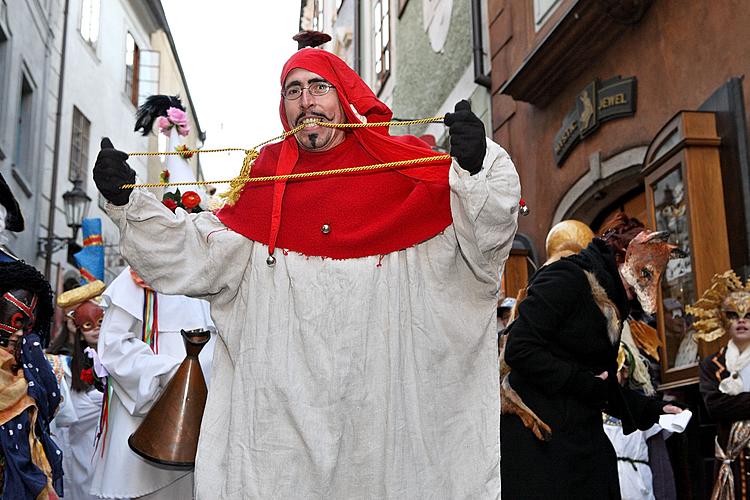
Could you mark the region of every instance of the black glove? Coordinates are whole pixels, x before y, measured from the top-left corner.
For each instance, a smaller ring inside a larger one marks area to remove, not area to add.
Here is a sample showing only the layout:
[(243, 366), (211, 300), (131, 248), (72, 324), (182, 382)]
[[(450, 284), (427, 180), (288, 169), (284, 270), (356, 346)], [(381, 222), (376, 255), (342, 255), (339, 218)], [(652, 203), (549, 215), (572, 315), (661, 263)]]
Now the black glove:
[(101, 140), (101, 149), (97, 157), (93, 171), (93, 177), (98, 189), (106, 199), (115, 205), (121, 206), (128, 203), (130, 194), (133, 189), (120, 189), (121, 185), (135, 183), (136, 172), (126, 163), (128, 157), (127, 153), (114, 149), (113, 143), (106, 137)]
[(451, 156), (455, 157), (460, 167), (474, 175), (481, 170), (486, 149), (485, 128), (483, 123), (471, 110), (470, 103), (466, 100), (462, 100), (455, 105), (454, 113), (446, 113), (444, 120), (444, 124), (449, 127)]

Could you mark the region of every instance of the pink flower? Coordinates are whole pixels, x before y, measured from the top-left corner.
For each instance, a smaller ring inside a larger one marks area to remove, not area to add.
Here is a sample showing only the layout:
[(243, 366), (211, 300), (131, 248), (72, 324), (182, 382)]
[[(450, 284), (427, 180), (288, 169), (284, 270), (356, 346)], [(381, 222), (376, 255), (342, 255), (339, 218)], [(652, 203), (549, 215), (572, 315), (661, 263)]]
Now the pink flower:
[(174, 124), (177, 128), (178, 135), (185, 136), (189, 135), (190, 127), (188, 123), (188, 118), (186, 112), (179, 109), (175, 107), (170, 107), (167, 111), (167, 115), (170, 122)]
[(170, 131), (173, 125), (167, 117), (161, 116), (157, 118), (156, 124), (159, 128), (161, 133), (167, 136), (170, 136)]
[(170, 107), (167, 111), (167, 117), (173, 124), (184, 127), (187, 126), (187, 117), (186, 113), (178, 108), (174, 107)]

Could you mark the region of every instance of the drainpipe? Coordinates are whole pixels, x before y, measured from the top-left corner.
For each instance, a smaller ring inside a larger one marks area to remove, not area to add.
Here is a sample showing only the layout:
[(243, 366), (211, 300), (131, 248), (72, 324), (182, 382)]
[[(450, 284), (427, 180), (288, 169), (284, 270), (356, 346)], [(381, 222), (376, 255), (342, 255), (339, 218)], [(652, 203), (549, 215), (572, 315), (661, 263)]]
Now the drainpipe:
[(361, 78), (361, 54), (360, 56), (361, 48), (361, 25), (360, 27), (361, 19), (361, 1), (355, 1), (354, 10), (354, 27), (353, 31), (354, 41), (354, 70)]
[(50, 200), (48, 216), (46, 247), (45, 264), (45, 269), (44, 273), (49, 281), (51, 277), (52, 251), (55, 221), (58, 170), (60, 151), (61, 121), (62, 117), (63, 95), (68, 24), (69, 0), (65, 0), (63, 19), (63, 28), (61, 54), (55, 122), (55, 134), (53, 152), (52, 176), (50, 190)]
[(472, 16), (473, 53), (474, 73), (474, 82), (489, 89), (491, 88), (491, 80), (489, 76), (484, 73), (484, 53), (482, 31), (482, 0), (472, 0), (471, 4)]

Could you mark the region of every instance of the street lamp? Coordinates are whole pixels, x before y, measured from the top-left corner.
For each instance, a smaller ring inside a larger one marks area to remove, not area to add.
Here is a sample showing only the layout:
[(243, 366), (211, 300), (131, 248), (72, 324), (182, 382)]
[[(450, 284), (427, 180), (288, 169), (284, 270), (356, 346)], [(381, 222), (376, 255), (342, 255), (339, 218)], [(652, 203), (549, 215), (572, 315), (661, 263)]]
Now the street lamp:
[(60, 237), (54, 236), (49, 238), (45, 237), (39, 238), (39, 255), (48, 260), (53, 254), (67, 245), (74, 246), (78, 231), (82, 224), (82, 220), (86, 217), (91, 199), (81, 187), (82, 181), (77, 179), (73, 181), (74, 186), (72, 190), (63, 193), (64, 212), (67, 226), (73, 230), (72, 237)]
[(74, 230), (71, 240), (75, 241), (78, 231), (82, 224), (82, 220), (86, 217), (91, 199), (81, 187), (81, 180), (77, 179), (73, 181), (74, 186), (72, 190), (65, 192), (62, 196), (64, 204), (64, 209), (67, 226)]

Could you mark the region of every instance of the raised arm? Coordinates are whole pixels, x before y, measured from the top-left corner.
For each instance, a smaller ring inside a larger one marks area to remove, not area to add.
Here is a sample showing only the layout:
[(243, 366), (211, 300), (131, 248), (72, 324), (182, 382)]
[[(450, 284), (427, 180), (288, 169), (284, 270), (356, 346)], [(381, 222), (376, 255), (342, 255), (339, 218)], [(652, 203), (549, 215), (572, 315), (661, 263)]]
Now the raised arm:
[(455, 112), (446, 114), (445, 122), (449, 127), (451, 139), (451, 155), (455, 157), (450, 171), (451, 205), (454, 225), (462, 253), (480, 278), (487, 282), (496, 282), (502, 266), (509, 254), (517, 227), (518, 204), (520, 199), (520, 185), (518, 175), (508, 154), (503, 148), (486, 138), (483, 124), (471, 110), (467, 101), (461, 101), (456, 105)]
[(237, 265), (244, 265), (250, 258), (251, 244), (248, 240), (229, 230), (211, 213), (190, 214), (178, 208), (174, 214), (145, 189), (119, 189), (123, 184), (135, 182), (135, 172), (126, 164), (127, 154), (113, 149), (111, 142), (105, 138), (94, 168), (94, 179), (99, 189), (108, 200), (107, 212), (120, 229), (120, 240), (121, 252), (127, 261), (150, 286), (163, 293), (175, 295), (185, 295), (209, 299), (219, 294), (236, 292), (242, 275), (235, 266), (226, 265), (229, 258)]

